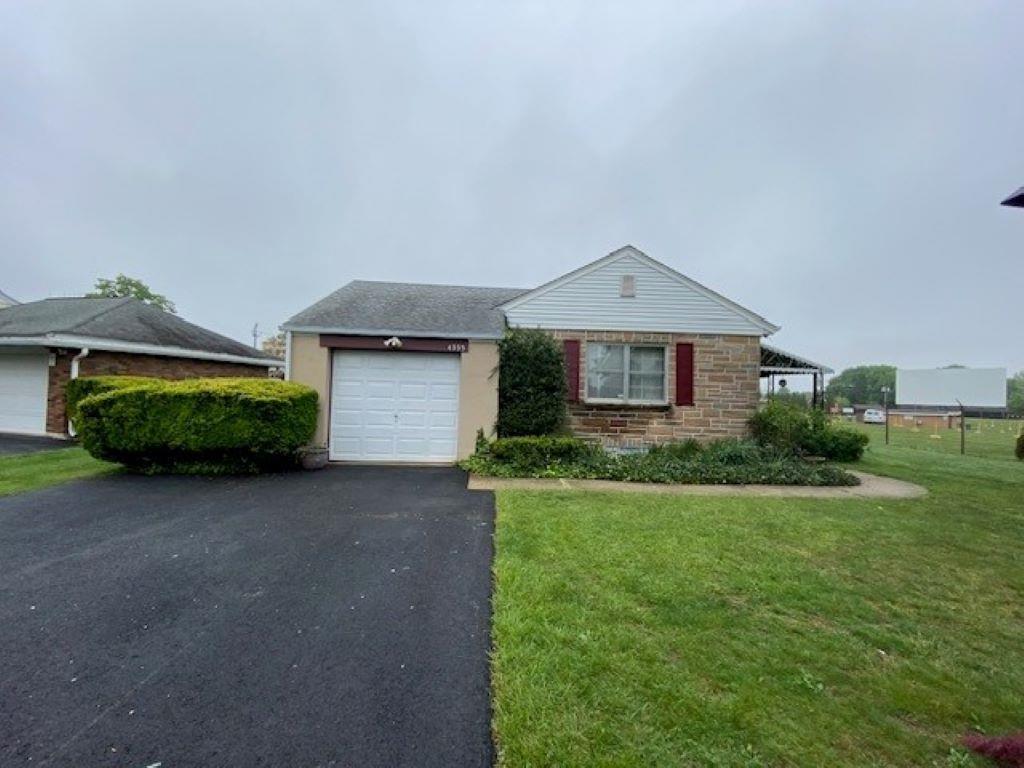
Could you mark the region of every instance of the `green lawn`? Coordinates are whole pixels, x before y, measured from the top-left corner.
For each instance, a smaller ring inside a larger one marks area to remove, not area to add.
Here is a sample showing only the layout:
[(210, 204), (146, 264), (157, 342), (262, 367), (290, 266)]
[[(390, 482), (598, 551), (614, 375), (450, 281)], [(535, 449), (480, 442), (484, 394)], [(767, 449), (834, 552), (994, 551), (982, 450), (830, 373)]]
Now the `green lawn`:
[[(1015, 441), (1024, 424), (1020, 419), (977, 419), (971, 418), (967, 420), (968, 427), (965, 438), (966, 455), (1015, 461), (1014, 450)], [(909, 425), (890, 428), (890, 445), (896, 447), (914, 448), (944, 453), (960, 454), (960, 429), (941, 429), (919, 428)], [(855, 424), (857, 428), (871, 435), (872, 444), (884, 445), (885, 425)]]
[(80, 447), (72, 447), (20, 455), (0, 456), (0, 496), (36, 489), (73, 479), (114, 471), (117, 466), (93, 458)]
[(931, 496), (911, 501), (682, 497), (571, 492), (500, 492), (498, 502), (493, 672), (495, 732), (502, 766), (922, 766), (979, 765), (957, 745), (963, 733), (976, 728), (992, 734), (1024, 729), (1024, 464), (873, 445), (860, 468), (923, 483)]

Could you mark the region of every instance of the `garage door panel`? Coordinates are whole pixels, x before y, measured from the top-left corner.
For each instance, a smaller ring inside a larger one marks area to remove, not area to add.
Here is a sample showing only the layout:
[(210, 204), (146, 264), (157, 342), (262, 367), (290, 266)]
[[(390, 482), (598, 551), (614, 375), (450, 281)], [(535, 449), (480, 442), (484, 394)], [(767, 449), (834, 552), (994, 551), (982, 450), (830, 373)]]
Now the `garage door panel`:
[(454, 354), (350, 351), (334, 351), (333, 356), (330, 450), (330, 458), (338, 460), (452, 461), (457, 457), (457, 427), (459, 356)]
[(46, 408), (49, 372), (48, 354), (36, 352), (22, 353), (0, 353), (0, 431), (34, 434), (44, 434), (46, 429)]

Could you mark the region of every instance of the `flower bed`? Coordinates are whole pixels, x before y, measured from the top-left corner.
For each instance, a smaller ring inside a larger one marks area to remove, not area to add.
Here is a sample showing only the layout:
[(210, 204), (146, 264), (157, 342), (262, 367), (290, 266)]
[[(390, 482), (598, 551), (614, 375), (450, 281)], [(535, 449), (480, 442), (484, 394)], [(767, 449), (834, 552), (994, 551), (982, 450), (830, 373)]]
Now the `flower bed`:
[(746, 440), (723, 440), (705, 445), (692, 441), (656, 447), (644, 453), (628, 454), (612, 454), (595, 445), (567, 437), (519, 437), (499, 439), (487, 444), (480, 444), (476, 453), (462, 463), (463, 468), (480, 475), (511, 477), (602, 479), (638, 482), (694, 484), (751, 484), (829, 486), (849, 486), (858, 484), (858, 480), (850, 473), (827, 463), (811, 464), (788, 452)]

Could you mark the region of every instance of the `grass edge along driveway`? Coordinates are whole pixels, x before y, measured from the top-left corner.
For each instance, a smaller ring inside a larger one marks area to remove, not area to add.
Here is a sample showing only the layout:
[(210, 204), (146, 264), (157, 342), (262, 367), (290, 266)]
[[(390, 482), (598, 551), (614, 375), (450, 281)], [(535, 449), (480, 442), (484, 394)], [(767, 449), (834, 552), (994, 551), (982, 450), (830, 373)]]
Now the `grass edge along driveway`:
[(104, 474), (118, 470), (118, 466), (92, 458), (83, 448), (77, 446), (31, 453), (0, 456), (0, 497), (11, 494), (34, 490), (70, 480)]
[(1024, 688), (1024, 464), (874, 446), (859, 467), (929, 486), (929, 497), (908, 501), (676, 497), (604, 493), (508, 491), (498, 492), (493, 635), (494, 726), (500, 766), (649, 765), (771, 766), (775, 765), (906, 766), (983, 765), (959, 746), (960, 737), (972, 728), (995, 734), (1024, 727), (1017, 697)]

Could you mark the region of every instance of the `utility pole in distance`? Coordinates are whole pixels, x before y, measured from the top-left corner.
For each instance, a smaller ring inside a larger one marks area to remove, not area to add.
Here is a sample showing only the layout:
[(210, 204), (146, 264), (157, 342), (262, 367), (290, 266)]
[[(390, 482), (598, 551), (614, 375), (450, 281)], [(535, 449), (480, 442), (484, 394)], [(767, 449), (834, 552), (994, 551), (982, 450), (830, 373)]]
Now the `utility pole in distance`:
[(884, 385), (880, 388), (883, 395), (883, 404), (885, 424), (885, 444), (889, 446), (890, 438), (889, 416), (888, 409), (888, 396), (891, 388), (887, 385)]
[(258, 323), (255, 323), (252, 330), (252, 335), (253, 339), (252, 346), (255, 350), (257, 347), (258, 327)]

